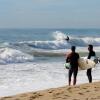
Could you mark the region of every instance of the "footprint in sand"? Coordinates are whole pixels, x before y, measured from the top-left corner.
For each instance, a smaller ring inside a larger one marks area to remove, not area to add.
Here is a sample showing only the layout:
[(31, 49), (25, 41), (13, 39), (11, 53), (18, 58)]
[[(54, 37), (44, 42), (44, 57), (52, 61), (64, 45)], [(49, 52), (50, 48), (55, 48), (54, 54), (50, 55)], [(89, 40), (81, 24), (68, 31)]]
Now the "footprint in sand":
[(96, 88), (100, 88), (100, 87), (93, 87)]
[(37, 94), (37, 92), (35, 92), (32, 94)]
[(86, 92), (91, 92), (87, 90)]
[(30, 96), (30, 99), (35, 99), (41, 97), (39, 96), (44, 96), (42, 94), (38, 93), (33, 93), (33, 96)]
[(84, 89), (88, 89), (86, 88), (81, 88)]
[(59, 93), (54, 93), (53, 95), (53, 99), (58, 99), (63, 97), (59, 97), (65, 92), (57, 92)]
[(53, 96), (57, 96), (61, 94), (59, 93), (54, 93)]
[(70, 97), (69, 95), (65, 95), (63, 96)]
[(54, 90), (49, 90), (48, 93), (53, 93)]
[(71, 88), (72, 89), (71, 87), (70, 87), (66, 89), (70, 92), (72, 92)]
[(83, 95), (84, 95), (84, 94), (80, 92), (77, 94)]

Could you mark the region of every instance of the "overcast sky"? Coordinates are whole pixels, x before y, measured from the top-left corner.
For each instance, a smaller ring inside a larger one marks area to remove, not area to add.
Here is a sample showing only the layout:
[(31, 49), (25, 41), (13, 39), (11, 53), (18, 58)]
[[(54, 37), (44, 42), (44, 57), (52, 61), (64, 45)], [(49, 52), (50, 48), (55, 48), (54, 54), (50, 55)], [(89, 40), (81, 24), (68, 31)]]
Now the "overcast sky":
[(100, 0), (0, 0), (0, 28), (100, 28)]

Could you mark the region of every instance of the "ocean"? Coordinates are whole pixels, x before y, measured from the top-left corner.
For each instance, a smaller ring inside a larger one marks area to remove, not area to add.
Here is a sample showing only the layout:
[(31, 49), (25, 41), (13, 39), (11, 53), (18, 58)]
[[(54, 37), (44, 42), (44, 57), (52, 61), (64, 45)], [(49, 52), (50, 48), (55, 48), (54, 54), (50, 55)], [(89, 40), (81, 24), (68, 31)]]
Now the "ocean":
[[(88, 52), (87, 48), (88, 44), (93, 44), (97, 57), (100, 57), (100, 29), (0, 29), (0, 97), (5, 96), (14, 95), (20, 93), (34, 91), (43, 90), (45, 89), (58, 87), (68, 85), (68, 71), (64, 66), (65, 61), (67, 52), (70, 52), (70, 48), (72, 45), (76, 46), (76, 50), (80, 55), (82, 57), (87, 57)], [(77, 80), (77, 84), (89, 83), (86, 75), (86, 70), (80, 70), (78, 74)], [(93, 82), (98, 81), (100, 80), (100, 64), (97, 64), (95, 68), (92, 70), (93, 78)], [(69, 37), (69, 41), (64, 40), (68, 35)]]

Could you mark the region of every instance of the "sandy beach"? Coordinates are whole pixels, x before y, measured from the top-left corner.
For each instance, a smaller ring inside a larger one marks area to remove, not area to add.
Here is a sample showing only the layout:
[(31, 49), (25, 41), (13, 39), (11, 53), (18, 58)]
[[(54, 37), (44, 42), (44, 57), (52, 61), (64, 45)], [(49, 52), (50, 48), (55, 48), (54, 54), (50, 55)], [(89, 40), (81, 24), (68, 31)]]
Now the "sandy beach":
[(89, 83), (80, 85), (72, 86), (66, 86), (58, 88), (54, 88), (46, 90), (34, 92), (25, 93), (16, 95), (15, 96), (11, 96), (0, 98), (0, 100), (100, 100), (100, 82), (93, 82), (95, 83), (87, 84)]

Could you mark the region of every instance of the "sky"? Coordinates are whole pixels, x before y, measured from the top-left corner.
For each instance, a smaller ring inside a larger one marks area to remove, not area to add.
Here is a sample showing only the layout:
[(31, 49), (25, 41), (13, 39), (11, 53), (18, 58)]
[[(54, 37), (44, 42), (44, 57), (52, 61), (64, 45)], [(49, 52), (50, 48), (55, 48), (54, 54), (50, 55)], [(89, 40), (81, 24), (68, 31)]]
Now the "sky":
[(0, 28), (100, 28), (100, 0), (0, 0)]

